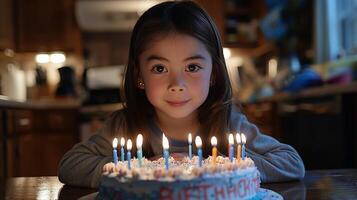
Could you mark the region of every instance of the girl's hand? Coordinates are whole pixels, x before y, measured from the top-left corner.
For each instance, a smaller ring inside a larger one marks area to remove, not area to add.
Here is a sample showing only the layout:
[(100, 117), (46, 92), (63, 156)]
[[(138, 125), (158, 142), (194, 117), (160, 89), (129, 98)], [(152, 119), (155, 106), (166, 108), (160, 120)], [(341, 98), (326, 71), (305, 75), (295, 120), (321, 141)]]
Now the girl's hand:
[(115, 166), (113, 162), (111, 162), (106, 164), (105, 164), (102, 169), (103, 174), (102, 172), (103, 176), (104, 175), (114, 172), (115, 168)]

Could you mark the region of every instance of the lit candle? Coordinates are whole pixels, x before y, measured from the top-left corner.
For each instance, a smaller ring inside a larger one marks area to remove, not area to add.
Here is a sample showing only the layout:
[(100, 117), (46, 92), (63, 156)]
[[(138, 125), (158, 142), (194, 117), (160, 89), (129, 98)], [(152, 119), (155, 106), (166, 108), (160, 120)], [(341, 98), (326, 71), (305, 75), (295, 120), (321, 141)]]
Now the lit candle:
[(202, 164), (202, 141), (200, 137), (198, 136), (196, 136), (195, 141), (195, 142), (197, 149), (197, 153), (199, 158), (198, 163), (201, 168)]
[(118, 142), (117, 138), (114, 138), (113, 143), (112, 141), (113, 149), (113, 156), (114, 164), (117, 165), (118, 161), (117, 148)]
[(246, 137), (242, 132), (241, 136), (242, 146), (242, 160), (244, 160), (246, 156), (246, 146), (245, 148), (246, 141)]
[(142, 150), (143, 138), (142, 134), (138, 134), (137, 138), (136, 139), (137, 154), (138, 162), (138, 167), (141, 167), (142, 165)]
[(191, 161), (192, 157), (192, 134), (190, 133), (188, 134), (188, 138), (189, 152), (189, 158)]
[(234, 139), (233, 134), (229, 134), (229, 158), (231, 162), (233, 162), (234, 152)]
[(241, 137), (239, 133), (236, 134), (237, 149), (237, 162), (240, 162), (241, 158)]
[(121, 160), (123, 163), (124, 159), (124, 150), (125, 140), (122, 136), (121, 138), (121, 142), (120, 140), (121, 146)]
[(169, 153), (168, 148), (169, 150), (169, 142), (165, 135), (163, 133), (163, 138), (162, 142), (163, 148), (163, 152), (164, 156), (163, 154), (165, 161), (165, 167), (167, 171), (169, 168)]
[(214, 135), (211, 139), (212, 150), (213, 164), (216, 164), (217, 150), (217, 146), (216, 148), (217, 144), (217, 139)]
[(131, 139), (128, 139), (127, 144), (127, 154), (128, 168), (130, 171), (131, 167), (131, 155), (132, 143)]

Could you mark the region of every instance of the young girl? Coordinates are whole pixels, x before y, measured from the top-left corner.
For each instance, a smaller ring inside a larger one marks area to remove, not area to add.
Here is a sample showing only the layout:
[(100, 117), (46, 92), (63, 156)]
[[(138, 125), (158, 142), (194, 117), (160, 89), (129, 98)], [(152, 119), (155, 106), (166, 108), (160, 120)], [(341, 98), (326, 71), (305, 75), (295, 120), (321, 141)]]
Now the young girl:
[(203, 138), (204, 152), (207, 157), (209, 153), (211, 135), (218, 137), (219, 150), (226, 155), (228, 142), (227, 133), (244, 133), (247, 138), (247, 155), (253, 159), (261, 174), (261, 178), (263, 182), (285, 181), (304, 178), (304, 164), (297, 152), (291, 147), (261, 133), (256, 126), (248, 122), (247, 118), (232, 104), (232, 91), (226, 67), (219, 35), (216, 27), (207, 13), (193, 2), (185, 1), (161, 3), (151, 8), (143, 14), (135, 25), (132, 35), (124, 85), (125, 103), (123, 109), (114, 112), (107, 121), (103, 129), (88, 140), (78, 144), (65, 154), (59, 166), (59, 178), (61, 182), (72, 185), (81, 186), (98, 187), (103, 170), (110, 170), (112, 158), (112, 141), (114, 137), (119, 137), (131, 138), (134, 142), (136, 136), (140, 133), (144, 135), (143, 151), (146, 158), (162, 155), (162, 132), (168, 137), (170, 142), (170, 153), (179, 152), (187, 152), (187, 134), (192, 133), (193, 139), (197, 134)]

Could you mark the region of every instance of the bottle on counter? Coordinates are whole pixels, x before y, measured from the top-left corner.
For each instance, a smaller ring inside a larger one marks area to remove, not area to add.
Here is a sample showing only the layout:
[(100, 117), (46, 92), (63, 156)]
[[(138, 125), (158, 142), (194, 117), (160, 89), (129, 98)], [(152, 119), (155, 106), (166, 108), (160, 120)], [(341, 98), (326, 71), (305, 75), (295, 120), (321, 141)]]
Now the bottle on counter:
[(21, 70), (17, 63), (14, 59), (14, 53), (12, 50), (8, 49), (4, 51), (5, 58), (6, 57), (7, 57), (6, 62), (3, 62), (1, 68), (1, 94), (8, 97), (10, 100), (21, 101), (26, 101), (26, 82), (25, 71)]

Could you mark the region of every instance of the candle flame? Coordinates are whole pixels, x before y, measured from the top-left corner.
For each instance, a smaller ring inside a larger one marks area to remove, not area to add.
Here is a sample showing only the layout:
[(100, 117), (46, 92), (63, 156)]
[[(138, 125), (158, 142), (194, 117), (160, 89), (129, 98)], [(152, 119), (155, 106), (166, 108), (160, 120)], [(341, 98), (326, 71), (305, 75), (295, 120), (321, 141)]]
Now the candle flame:
[(246, 136), (242, 133), (241, 135), (242, 143), (245, 144), (246, 144)]
[(118, 139), (116, 138), (114, 138), (112, 143), (113, 147), (113, 148), (117, 148), (118, 143)]
[(229, 144), (232, 145), (234, 144), (234, 139), (233, 134), (229, 134)]
[(217, 139), (214, 135), (211, 139), (211, 144), (212, 146), (216, 146), (217, 144)]
[(122, 136), (120, 141), (122, 148), (125, 144), (125, 140), (124, 137), (123, 138)]
[(202, 141), (200, 137), (201, 136), (196, 136), (195, 141), (196, 146), (197, 148), (201, 148), (202, 146)]
[(139, 150), (142, 146), (143, 142), (143, 135), (142, 134), (138, 134), (137, 138), (136, 139), (136, 146)]
[(128, 139), (127, 142), (127, 150), (130, 151), (131, 151), (132, 147), (132, 143), (131, 139)]
[(165, 149), (165, 150), (169, 149), (169, 142), (166, 136), (163, 134), (162, 145), (163, 145), (163, 149)]
[(192, 134), (190, 132), (188, 135), (188, 143), (191, 144), (192, 144)]
[(239, 145), (241, 142), (241, 137), (239, 133), (237, 133), (236, 136), (236, 141)]

